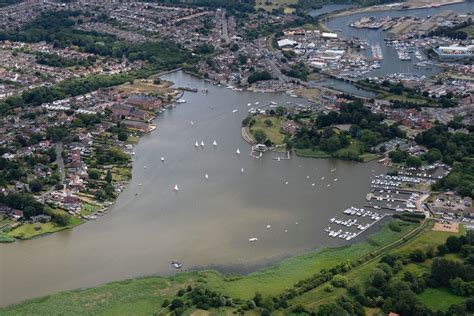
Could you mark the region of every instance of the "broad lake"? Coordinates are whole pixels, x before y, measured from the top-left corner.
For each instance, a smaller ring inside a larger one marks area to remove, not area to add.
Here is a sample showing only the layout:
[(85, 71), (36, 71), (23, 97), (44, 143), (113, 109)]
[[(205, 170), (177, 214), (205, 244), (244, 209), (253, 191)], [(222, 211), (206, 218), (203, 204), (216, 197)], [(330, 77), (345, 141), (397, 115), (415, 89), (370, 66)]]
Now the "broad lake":
[[(236, 91), (213, 85), (178, 71), (162, 77), (178, 85), (199, 88), (199, 93), (184, 93), (187, 102), (165, 112), (156, 119), (157, 130), (143, 137), (135, 149), (133, 176), (129, 185), (106, 215), (73, 229), (31, 240), (0, 245), (0, 305), (2, 306), (63, 290), (92, 286), (111, 281), (153, 274), (167, 275), (176, 272), (169, 266), (172, 259), (179, 259), (186, 269), (201, 268), (215, 268), (224, 272), (249, 273), (289, 256), (300, 254), (327, 246), (335, 246), (349, 243), (344, 240), (329, 237), (324, 231), (329, 219), (351, 205), (360, 206), (364, 204), (372, 172), (383, 173), (386, 168), (374, 162), (368, 164), (328, 159), (316, 159), (293, 157), (289, 160), (275, 160), (272, 153), (265, 153), (261, 160), (249, 157), (250, 147), (240, 136), (241, 120), (246, 117), (249, 103), (258, 102), (262, 105), (274, 101), (280, 104), (305, 101), (279, 93), (269, 94)], [(205, 143), (205, 147), (195, 148), (196, 141)], [(179, 187), (179, 193), (172, 190), (176, 183)], [(258, 238), (258, 242), (248, 242), (253, 237)], [(364, 239), (365, 233), (353, 241)], [(200, 92), (204, 88), (210, 89), (208, 93)], [(238, 147), (241, 155), (235, 154)], [(218, 145), (212, 146), (214, 139)]]

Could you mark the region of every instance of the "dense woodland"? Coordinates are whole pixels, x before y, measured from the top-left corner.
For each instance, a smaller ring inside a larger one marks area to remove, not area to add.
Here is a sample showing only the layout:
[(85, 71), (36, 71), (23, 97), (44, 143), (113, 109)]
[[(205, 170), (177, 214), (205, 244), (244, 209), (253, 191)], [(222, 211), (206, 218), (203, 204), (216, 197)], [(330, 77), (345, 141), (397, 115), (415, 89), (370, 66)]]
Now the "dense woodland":
[[(385, 117), (381, 114), (375, 114), (371, 112), (369, 108), (365, 107), (362, 100), (355, 98), (352, 101), (342, 105), (339, 113), (332, 111), (327, 114), (322, 114), (318, 115), (311, 125), (303, 128), (297, 133), (292, 141), (292, 145), (296, 148), (303, 149), (318, 149), (331, 153), (335, 152), (350, 145), (355, 138), (364, 144), (364, 151), (370, 151), (371, 148), (384, 141), (397, 137), (403, 137), (406, 135), (395, 125), (389, 125), (382, 123)], [(352, 124), (348, 132), (341, 131), (337, 132), (329, 126), (338, 124)], [(341, 158), (355, 160), (359, 160), (359, 156), (363, 152), (349, 152), (347, 157), (342, 156)]]

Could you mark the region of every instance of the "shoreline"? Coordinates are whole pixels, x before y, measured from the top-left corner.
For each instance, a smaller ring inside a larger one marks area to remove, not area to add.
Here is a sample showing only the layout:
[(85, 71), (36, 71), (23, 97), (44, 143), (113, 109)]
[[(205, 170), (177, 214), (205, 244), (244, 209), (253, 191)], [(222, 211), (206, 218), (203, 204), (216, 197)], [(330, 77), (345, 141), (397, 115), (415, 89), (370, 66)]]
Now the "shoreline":
[[(420, 4), (420, 6), (415, 6), (415, 4), (411, 4), (412, 6), (405, 8), (401, 8), (391, 5), (377, 5), (366, 7), (356, 7), (352, 9), (342, 11), (342, 10), (330, 13), (326, 15), (320, 16), (322, 22), (333, 19), (357, 14), (366, 13), (378, 12), (391, 11), (407, 11), (411, 10), (424, 9), (437, 8), (466, 2), (466, 0), (447, 0), (450, 2), (444, 2), (437, 4)], [(324, 27), (328, 27), (324, 23), (323, 24)]]
[[(251, 278), (263, 274), (272, 273), (271, 271), (282, 268), (282, 266), (295, 265), (298, 269), (300, 265), (308, 265), (308, 260), (315, 261), (329, 253), (333, 256), (341, 255), (345, 257), (342, 253), (353, 247), (375, 247), (374, 249), (350, 259), (355, 262), (367, 257), (373, 259), (381, 255), (378, 253), (391, 245), (401, 241), (405, 243), (418, 235), (416, 232), (423, 229), (423, 224), (416, 225), (410, 224), (410, 229), (401, 233), (394, 232), (389, 228), (388, 224), (392, 219), (390, 217), (377, 223), (359, 237), (360, 240), (354, 240), (347, 244), (338, 246), (325, 246), (317, 248), (295, 255), (289, 254), (263, 260), (263, 262), (250, 266), (245, 267), (246, 272), (242, 271), (242, 266), (233, 265), (217, 266), (194, 266), (186, 270), (179, 271), (170, 275), (154, 274), (143, 275), (132, 278), (123, 279), (105, 283), (90, 287), (83, 287), (51, 293), (43, 296), (26, 299), (20, 302), (2, 306), (0, 304), (0, 311), (31, 303), (42, 302), (46, 299), (63, 294), (68, 294), (92, 290), (101, 288), (116, 284), (121, 284), (125, 285), (135, 281), (150, 279), (159, 279), (168, 282), (174, 282), (177, 278), (186, 277), (186, 276), (200, 278), (202, 274), (210, 274), (221, 279), (224, 282), (238, 281), (247, 278)], [(386, 244), (371, 245), (373, 239), (375, 239), (387, 233), (397, 235), (395, 240)]]

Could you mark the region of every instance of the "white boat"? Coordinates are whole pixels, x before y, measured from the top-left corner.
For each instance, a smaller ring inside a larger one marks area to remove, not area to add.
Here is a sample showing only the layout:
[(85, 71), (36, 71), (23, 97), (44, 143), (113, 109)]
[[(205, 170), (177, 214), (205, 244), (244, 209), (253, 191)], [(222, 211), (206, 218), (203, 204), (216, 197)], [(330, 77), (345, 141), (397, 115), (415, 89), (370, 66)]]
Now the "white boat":
[(315, 183), (312, 183), (313, 188), (315, 185)]
[(161, 161), (164, 162), (165, 158), (163, 157), (161, 157)]
[(175, 102), (177, 103), (186, 103), (186, 100), (184, 99), (180, 99)]
[(217, 146), (217, 143), (215, 139), (213, 142), (213, 146)]
[(237, 155), (241, 154), (240, 153), (240, 149), (237, 149), (236, 152)]
[(139, 183), (138, 186), (142, 186), (142, 183)]
[(251, 103), (248, 103), (247, 106), (251, 106)]
[(336, 182), (339, 180), (336, 178), (333, 180)]
[(146, 169), (148, 167), (146, 165), (142, 168)]
[(199, 147), (199, 144), (196, 140), (195, 147)]
[(274, 101), (271, 101), (270, 104), (272, 105), (276, 105), (278, 104)]
[(192, 121), (189, 122), (191, 123), (189, 124), (194, 125), (194, 122)]
[(205, 177), (207, 181), (209, 178), (208, 174), (206, 172)]
[(174, 186), (174, 190), (176, 191), (179, 191), (179, 188), (177, 184)]
[(324, 180), (325, 178), (326, 177), (322, 177), (321, 180)]
[(231, 112), (234, 113), (239, 112), (237, 111), (239, 110), (235, 109)]
[(259, 102), (255, 102), (255, 105), (259, 105)]
[(271, 226), (272, 225), (267, 225), (266, 227), (268, 230)]
[(245, 172), (244, 171), (244, 168), (241, 168), (241, 173)]
[(203, 147), (205, 146), (203, 141), (202, 140), (200, 145)]
[(287, 181), (285, 183), (287, 186), (289, 182)]
[(258, 238), (252, 237), (254, 238), (249, 238), (249, 242), (254, 242), (258, 241)]

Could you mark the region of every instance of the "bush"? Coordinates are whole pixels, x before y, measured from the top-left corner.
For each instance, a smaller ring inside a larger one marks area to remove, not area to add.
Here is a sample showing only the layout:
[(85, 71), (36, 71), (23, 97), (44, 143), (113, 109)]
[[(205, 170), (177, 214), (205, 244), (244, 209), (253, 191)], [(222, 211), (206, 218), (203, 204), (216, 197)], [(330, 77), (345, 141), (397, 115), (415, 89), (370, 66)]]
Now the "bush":
[(331, 284), (336, 287), (340, 288), (345, 287), (347, 286), (348, 282), (347, 278), (339, 274), (336, 274), (331, 281)]
[(402, 230), (398, 221), (393, 221), (389, 223), (389, 227), (392, 231), (397, 232), (401, 232)]
[(411, 252), (409, 256), (412, 261), (420, 263), (425, 261), (426, 259), (426, 255), (422, 250), (418, 249), (417, 249), (412, 252)]
[(174, 310), (180, 308), (184, 306), (184, 303), (180, 298), (176, 298), (172, 300), (170, 306), (170, 310)]

